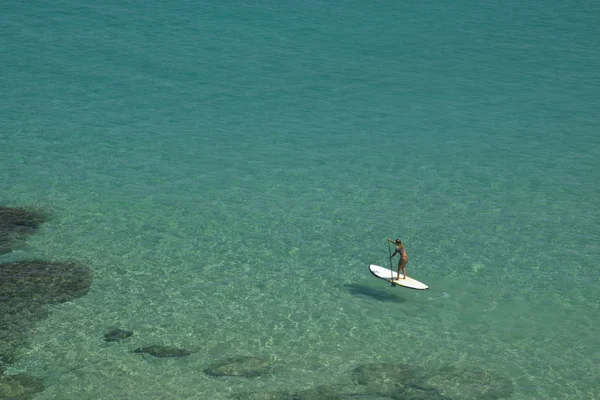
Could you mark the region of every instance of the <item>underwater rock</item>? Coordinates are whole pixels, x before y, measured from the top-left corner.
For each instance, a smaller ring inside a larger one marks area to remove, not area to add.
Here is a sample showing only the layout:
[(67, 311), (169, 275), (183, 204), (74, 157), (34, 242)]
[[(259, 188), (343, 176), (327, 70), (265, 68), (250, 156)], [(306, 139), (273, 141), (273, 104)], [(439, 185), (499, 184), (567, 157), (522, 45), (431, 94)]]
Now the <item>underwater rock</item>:
[(24, 400), (31, 399), (35, 394), (44, 390), (43, 382), (40, 379), (23, 374), (19, 374), (17, 375), (0, 375), (0, 399), (13, 399)]
[(114, 329), (104, 335), (104, 341), (110, 342), (119, 341), (123, 340), (133, 335), (133, 332), (120, 329)]
[(24, 245), (27, 236), (36, 233), (39, 229), (40, 225), (48, 219), (47, 215), (42, 212), (33, 210), (28, 210), (20, 208), (0, 207), (0, 254), (8, 253), (15, 249)]
[(497, 375), (481, 369), (473, 368), (464, 369), (451, 366), (444, 366), (427, 377), (427, 383), (432, 386), (436, 387), (440, 393), (451, 398), (470, 400), (485, 400), (506, 399), (513, 395), (514, 388), (512, 382), (507, 378)]
[(91, 270), (72, 263), (60, 263), (34, 260), (0, 264), (0, 299), (18, 303), (27, 302), (38, 302), (44, 304), (48, 304), (68, 301), (86, 294), (91, 284)]
[(272, 372), (273, 368), (271, 361), (261, 358), (250, 356), (236, 356), (212, 364), (205, 369), (204, 372), (209, 375), (216, 376), (227, 376), (250, 377), (260, 376)]
[(188, 350), (174, 347), (158, 345), (153, 345), (145, 347), (139, 348), (133, 351), (135, 353), (139, 353), (148, 354), (153, 356), (162, 358), (181, 357), (189, 356), (192, 352)]
[(24, 261), (11, 263), (0, 264), (0, 363), (11, 364), (17, 360), (17, 348), (26, 340), (27, 336), (37, 321), (47, 316), (48, 312), (43, 305), (71, 300), (88, 292), (91, 282), (91, 272), (86, 268), (70, 263), (58, 263), (42, 261)]

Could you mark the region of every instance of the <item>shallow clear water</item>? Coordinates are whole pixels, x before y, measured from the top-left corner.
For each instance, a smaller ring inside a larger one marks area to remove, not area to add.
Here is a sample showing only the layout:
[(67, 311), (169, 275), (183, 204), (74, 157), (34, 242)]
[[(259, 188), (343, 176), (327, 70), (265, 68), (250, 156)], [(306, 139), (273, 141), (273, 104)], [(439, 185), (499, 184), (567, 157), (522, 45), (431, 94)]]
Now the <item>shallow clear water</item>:
[[(433, 369), (445, 364), (483, 368), (510, 379), (515, 387), (514, 399), (578, 399), (599, 397), (600, 319), (597, 259), (600, 255), (599, 181), (600, 49), (599, 7), (591, 3), (517, 2), (486, 6), (465, 0), (451, 5), (438, 1), (372, 4), (359, 0), (347, 2), (138, 2), (7, 4), (0, 14), (2, 58), (0, 116), (0, 201), (4, 205), (42, 207), (54, 214), (25, 248), (0, 257), (0, 262), (31, 258), (78, 261), (94, 270), (94, 282), (88, 296), (53, 307), (50, 316), (39, 323), (14, 369), (44, 378), (48, 388), (34, 399), (219, 399), (238, 392), (305, 388), (348, 381), (351, 368), (372, 362), (403, 362)], [(368, 264), (388, 265), (386, 237), (401, 237), (410, 256), (407, 274), (428, 284), (432, 290), (421, 292), (392, 288), (368, 274)], [(280, 366), (274, 374), (254, 379), (213, 379), (202, 372), (210, 362), (240, 354), (268, 356)], [(154, 342), (195, 349), (191, 357), (165, 360), (139, 356), (129, 351)], [(133, 330), (137, 334), (121, 344), (107, 344), (100, 339), (111, 325)]]

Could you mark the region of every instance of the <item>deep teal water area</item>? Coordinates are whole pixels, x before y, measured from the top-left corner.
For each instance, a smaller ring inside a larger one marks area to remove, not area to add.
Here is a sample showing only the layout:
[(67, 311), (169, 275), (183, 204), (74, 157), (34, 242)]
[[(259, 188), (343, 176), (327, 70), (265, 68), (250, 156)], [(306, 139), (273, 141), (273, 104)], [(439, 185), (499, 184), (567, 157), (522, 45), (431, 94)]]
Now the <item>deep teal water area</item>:
[[(47, 388), (34, 399), (224, 399), (235, 393), (301, 389), (347, 383), (352, 369), (368, 363), (409, 363), (429, 371), (447, 365), (464, 369), (484, 369), (513, 383), (512, 399), (591, 399), (600, 397), (600, 297), (598, 260), (600, 256), (600, 120), (600, 7), (596, 2), (512, 1), (498, 3), (425, 1), (339, 2), (244, 1), (218, 2), (131, 1), (4, 2), (0, 9), (0, 203), (5, 206), (42, 208), (53, 215), (23, 247), (0, 257), (0, 263), (26, 259), (74, 260), (93, 270), (94, 282), (87, 296), (53, 306), (20, 350), (21, 357), (4, 374), (27, 373), (43, 379)], [(386, 237), (401, 237), (410, 256), (407, 273), (432, 287), (427, 293), (394, 288), (368, 274), (368, 264), (388, 265)], [(265, 356), (279, 366), (272, 374), (251, 378), (213, 378), (202, 371), (212, 362), (239, 355)], [(166, 359), (141, 356), (131, 350), (156, 343), (195, 350), (189, 357)], [(115, 326), (136, 332), (121, 343), (105, 343), (101, 336)]]

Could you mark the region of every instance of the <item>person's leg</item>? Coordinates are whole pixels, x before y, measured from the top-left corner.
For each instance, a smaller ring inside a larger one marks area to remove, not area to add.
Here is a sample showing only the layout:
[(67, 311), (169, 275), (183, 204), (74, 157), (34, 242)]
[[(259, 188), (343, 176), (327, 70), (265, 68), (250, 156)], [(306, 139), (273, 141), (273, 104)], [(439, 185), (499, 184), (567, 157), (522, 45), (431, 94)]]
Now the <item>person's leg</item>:
[(402, 258), (399, 262), (398, 267), (398, 279), (400, 279), (399, 274), (400, 276), (400, 271), (402, 271), (403, 278), (401, 279), (406, 279), (406, 276), (405, 267), (408, 261), (409, 260), (403, 259)]

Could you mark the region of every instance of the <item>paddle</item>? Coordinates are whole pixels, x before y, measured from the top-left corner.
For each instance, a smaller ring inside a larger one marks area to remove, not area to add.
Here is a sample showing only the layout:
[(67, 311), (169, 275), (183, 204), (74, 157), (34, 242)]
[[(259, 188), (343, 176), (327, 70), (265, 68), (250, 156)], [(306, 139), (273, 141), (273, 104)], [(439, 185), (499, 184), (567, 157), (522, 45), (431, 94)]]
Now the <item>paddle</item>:
[(391, 285), (392, 287), (396, 285), (395, 284), (393, 281), (393, 270), (391, 256), (391, 249), (389, 239), (388, 241), (388, 247), (389, 259), (391, 276), (390, 279)]

